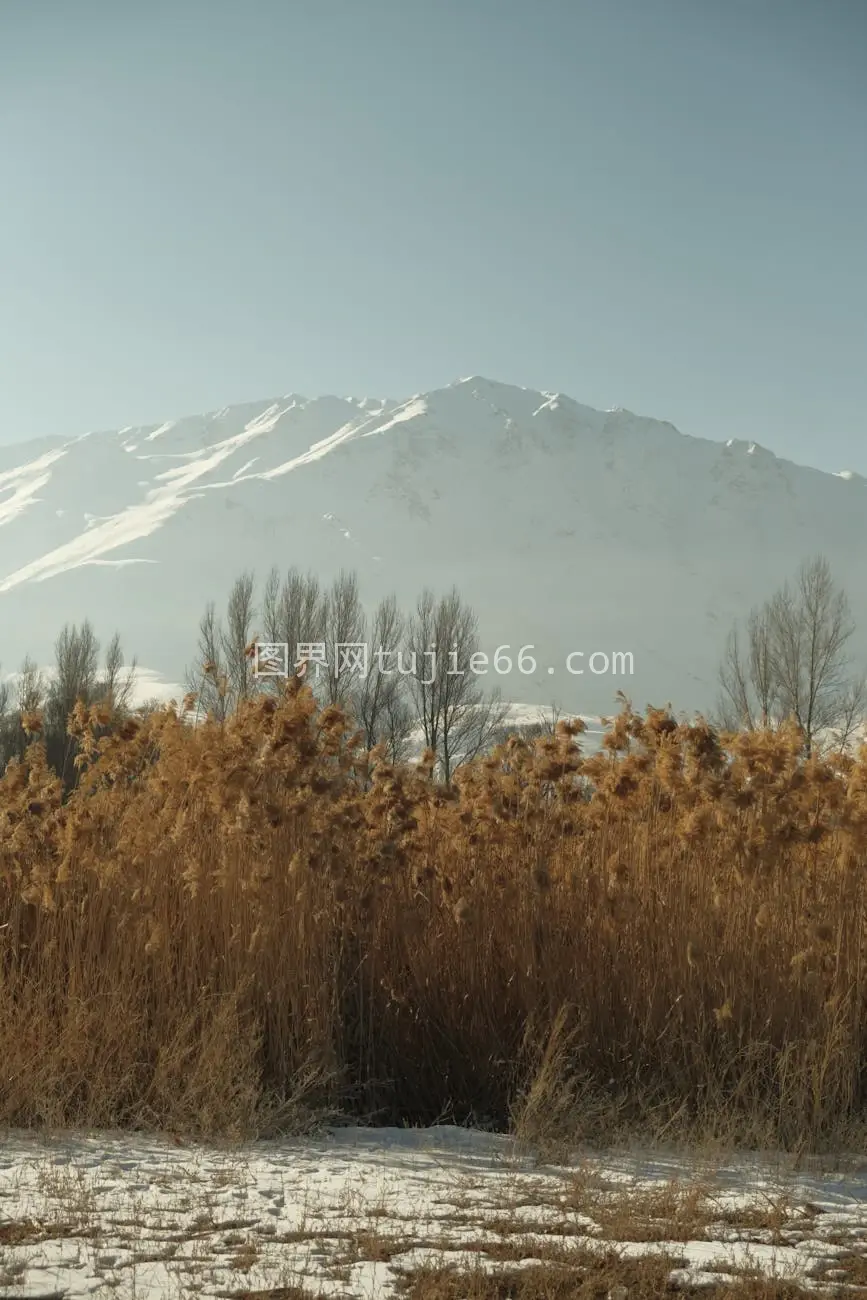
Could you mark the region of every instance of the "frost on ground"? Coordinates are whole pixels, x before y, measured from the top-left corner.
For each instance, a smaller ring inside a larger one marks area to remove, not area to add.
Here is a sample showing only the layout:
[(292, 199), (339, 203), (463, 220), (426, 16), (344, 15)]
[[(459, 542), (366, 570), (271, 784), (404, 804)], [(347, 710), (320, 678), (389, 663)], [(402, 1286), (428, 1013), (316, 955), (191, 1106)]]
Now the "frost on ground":
[(406, 1286), (421, 1268), (453, 1265), (488, 1270), (544, 1263), (576, 1268), (597, 1255), (627, 1261), (661, 1255), (671, 1282), (682, 1288), (748, 1277), (789, 1277), (814, 1290), (867, 1292), (867, 1166), (795, 1172), (780, 1160), (728, 1159), (723, 1164), (644, 1154), (585, 1155), (566, 1165), (543, 1164), (504, 1137), (441, 1127), (424, 1130), (339, 1129), (322, 1138), (262, 1142), (230, 1147), (183, 1146), (141, 1135), (7, 1135), (0, 1154), (0, 1297), (133, 1296), (137, 1297), (220, 1296), (388, 1296)]

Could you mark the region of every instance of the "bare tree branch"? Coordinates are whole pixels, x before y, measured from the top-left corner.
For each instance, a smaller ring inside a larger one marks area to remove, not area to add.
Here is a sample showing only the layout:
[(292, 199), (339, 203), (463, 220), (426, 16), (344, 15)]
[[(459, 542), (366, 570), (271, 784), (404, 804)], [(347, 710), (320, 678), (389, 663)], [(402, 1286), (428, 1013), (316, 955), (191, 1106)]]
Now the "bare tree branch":
[(847, 646), (855, 630), (846, 594), (835, 585), (827, 560), (820, 556), (802, 565), (794, 585), (787, 582), (758, 610), (752, 611), (747, 622), (747, 651), (741, 647), (737, 626), (730, 634), (719, 673), (722, 690), (722, 718), (724, 725), (747, 728), (776, 727), (788, 719), (795, 719), (804, 734), (805, 752), (812, 754), (822, 733), (845, 731), (847, 740), (863, 717), (867, 695), (862, 678), (852, 679)]
[(449, 783), (456, 768), (488, 745), (508, 712), (497, 692), (487, 697), (479, 686), (472, 659), (478, 652), (477, 618), (472, 608), (461, 601), (457, 588), (453, 587), (438, 603), (429, 588), (423, 591), (410, 624), (408, 638), (410, 665), (407, 682), (422, 727), (426, 745), (436, 754), (445, 782)]

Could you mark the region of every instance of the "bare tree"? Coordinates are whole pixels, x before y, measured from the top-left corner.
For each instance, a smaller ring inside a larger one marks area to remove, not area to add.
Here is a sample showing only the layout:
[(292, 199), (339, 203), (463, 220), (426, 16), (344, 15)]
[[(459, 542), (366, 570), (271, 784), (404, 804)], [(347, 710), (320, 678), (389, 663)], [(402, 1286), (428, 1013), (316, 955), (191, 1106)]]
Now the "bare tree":
[(50, 764), (58, 774), (67, 791), (75, 784), (76, 772), (74, 760), (78, 751), (78, 745), (68, 732), (68, 718), (79, 701), (89, 705), (93, 701), (98, 678), (99, 658), (99, 643), (90, 622), (85, 620), (81, 627), (66, 624), (55, 642), (55, 667), (44, 710), (46, 753)]
[(540, 709), (533, 721), (509, 723), (507, 719), (496, 731), (492, 738), (492, 747), (502, 744), (513, 735), (518, 735), (521, 739), (529, 742), (547, 736), (553, 736), (556, 732), (556, 727), (561, 715), (561, 709), (557, 704), (553, 703), (545, 709)]
[(365, 618), (359, 595), (357, 574), (341, 570), (328, 591), (324, 603), (324, 639), (326, 664), (323, 675), (323, 693), (327, 703), (347, 706), (362, 672), (362, 663), (366, 655), (359, 649), (365, 645)]
[(8, 681), (0, 682), (0, 771), (5, 770), (5, 766), (11, 757), (22, 758), (33, 737), (25, 732), (23, 722), (25, 716), (43, 710), (48, 689), (45, 676), (30, 657), (26, 656), (11, 688)]
[(0, 679), (0, 775), (4, 770), (9, 759), (16, 752), (15, 740), (20, 729), (19, 721), (14, 712), (9, 709), (11, 694), (7, 679)]
[(136, 661), (126, 668), (119, 632), (115, 633), (106, 649), (102, 670), (99, 663), (99, 643), (90, 622), (86, 620), (81, 626), (65, 624), (55, 643), (55, 665), (48, 677), (28, 655), (16, 677), (14, 689), (15, 706), (9, 709), (10, 693), (8, 683), (3, 683), (0, 704), (0, 766), (4, 766), (11, 756), (22, 758), (33, 738), (23, 727), (26, 714), (42, 713), (42, 735), (49, 764), (61, 779), (67, 792), (77, 783), (75, 759), (79, 749), (76, 739), (69, 734), (69, 719), (77, 704), (106, 706), (111, 716), (92, 722), (97, 736), (108, 734), (119, 720), (129, 715), (135, 684)]
[(750, 729), (772, 726), (780, 710), (780, 686), (775, 664), (773, 624), (770, 601), (763, 608), (752, 610), (748, 618), (746, 631), (747, 647), (743, 648), (739, 629), (736, 625), (729, 634), (719, 676), (723, 694), (721, 711), (723, 724), (729, 728), (746, 727)]
[(279, 618), (278, 611), (280, 596), (280, 575), (276, 566), (272, 566), (266, 578), (263, 591), (262, 606), (262, 614), (265, 639), (270, 642), (278, 642), (278, 626)]
[(253, 621), (255, 616), (254, 577), (251, 572), (245, 572), (234, 581), (228, 598), (225, 629), (221, 631), (220, 641), (224, 659), (231, 707), (237, 707), (239, 702), (249, 697), (254, 687), (253, 662), (248, 650), (254, 636)]
[(867, 711), (867, 675), (863, 674), (858, 677), (852, 678), (845, 688), (840, 700), (839, 716), (831, 729), (833, 734), (833, 745), (839, 752), (844, 753), (863, 725)]
[(487, 696), (477, 683), (479, 648), (477, 618), (472, 608), (462, 602), (454, 586), (449, 593), (437, 601), (430, 588), (423, 591), (410, 624), (408, 638), (409, 667), (407, 681), (427, 746), (436, 754), (445, 782), (449, 783), (456, 768), (485, 749), (508, 713), (497, 692)]
[(99, 657), (99, 643), (90, 622), (85, 620), (81, 627), (65, 625), (55, 643), (55, 674), (49, 693), (47, 704), (49, 723), (64, 731), (68, 717), (79, 699), (90, 703), (97, 680)]
[(846, 647), (855, 630), (846, 594), (835, 586), (827, 560), (820, 557), (802, 567), (793, 592), (786, 586), (773, 600), (775, 624), (778, 628), (777, 655), (781, 694), (787, 711), (793, 715), (804, 730), (807, 752), (811, 752), (817, 732), (837, 725), (848, 706), (848, 695), (851, 689), (850, 668)]
[(209, 601), (199, 624), (196, 665), (187, 669), (184, 680), (187, 691), (197, 697), (196, 715), (209, 717), (223, 723), (241, 701), (249, 696), (255, 688), (254, 663), (250, 650), (254, 637), (253, 621), (256, 613), (254, 593), (255, 581), (252, 572), (245, 572), (234, 581), (228, 596), (225, 621), (219, 618), (213, 601)]
[(150, 696), (140, 702), (135, 711), (135, 715), (142, 720), (152, 716), (164, 710), (166, 706), (164, 700), (157, 696)]
[(412, 735), (417, 722), (405, 690), (399, 687), (387, 695), (379, 728), (379, 742), (385, 744), (387, 760), (394, 764), (404, 763), (409, 757)]
[(303, 574), (295, 567), (290, 568), (281, 582), (279, 573), (275, 566), (266, 579), (262, 606), (265, 638), (271, 643), (287, 646), (290, 673), (305, 647), (324, 645), (326, 621), (325, 612), (325, 598), (321, 590), (318, 578), (312, 573)]
[(102, 696), (114, 714), (122, 715), (128, 713), (135, 688), (136, 658), (126, 669), (119, 631), (115, 633), (106, 650), (102, 678), (95, 686), (95, 693)]
[(792, 717), (802, 729), (807, 756), (814, 752), (820, 733), (845, 733), (844, 745), (860, 722), (867, 707), (867, 690), (864, 675), (853, 675), (846, 647), (855, 631), (846, 594), (835, 585), (827, 560), (821, 556), (803, 564), (794, 583), (788, 582), (759, 609), (752, 611), (748, 621), (746, 648), (741, 643), (737, 627), (730, 634), (719, 676), (722, 690), (720, 715), (724, 725), (751, 728), (777, 725)]
[(199, 625), (198, 648), (198, 663), (194, 668), (186, 670), (186, 689), (197, 696), (197, 714), (211, 717), (220, 722), (225, 721), (230, 712), (229, 682), (223, 655), (222, 643), (223, 635), (213, 600), (207, 606)]
[(405, 680), (397, 671), (396, 658), (405, 636), (406, 621), (393, 594), (380, 602), (373, 615), (366, 633), (367, 671), (357, 679), (352, 694), (353, 713), (363, 731), (365, 747), (369, 749), (384, 741), (391, 762), (399, 762), (405, 756), (413, 726), (413, 716), (407, 700)]
[(48, 691), (48, 686), (45, 675), (32, 658), (27, 654), (23, 662), (17, 678), (16, 687), (16, 702), (19, 715), (35, 712), (43, 708)]

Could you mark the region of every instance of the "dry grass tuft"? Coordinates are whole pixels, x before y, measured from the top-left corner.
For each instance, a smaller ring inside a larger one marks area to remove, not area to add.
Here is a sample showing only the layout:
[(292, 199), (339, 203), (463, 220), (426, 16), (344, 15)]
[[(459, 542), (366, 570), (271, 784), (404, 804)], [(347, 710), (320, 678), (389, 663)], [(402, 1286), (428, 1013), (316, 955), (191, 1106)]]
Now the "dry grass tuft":
[(610, 723), (602, 754), (584, 758), (575, 728), (504, 748), (459, 770), (449, 790), (434, 782), (429, 763), (401, 769), (363, 751), (338, 708), (319, 710), (310, 691), (295, 678), (282, 698), (252, 698), (229, 721), (190, 728), (170, 709), (112, 736), (102, 735), (98, 712), (79, 708), (72, 721), (83, 777), (67, 798), (45, 760), (37, 716), (28, 721), (36, 739), (0, 781), (0, 1121), (18, 1125), (145, 1126), (199, 1134), (280, 1132), (337, 1110), (383, 1122), (456, 1120), (501, 1126), (554, 1141), (635, 1131), (812, 1149), (863, 1134), (867, 1080), (867, 757), (804, 760), (795, 733), (718, 735), (709, 727), (627, 707)]
[(661, 1256), (626, 1261), (614, 1253), (607, 1257), (576, 1252), (570, 1262), (529, 1264), (519, 1268), (488, 1270), (480, 1263), (476, 1266), (456, 1268), (446, 1266), (421, 1269), (408, 1275), (400, 1292), (408, 1300), (658, 1300), (671, 1300), (672, 1295), (687, 1300), (781, 1300), (805, 1300), (816, 1293), (791, 1282), (782, 1280), (732, 1277), (731, 1281), (692, 1285), (680, 1283), (675, 1289), (670, 1280), (671, 1271), (679, 1261)]

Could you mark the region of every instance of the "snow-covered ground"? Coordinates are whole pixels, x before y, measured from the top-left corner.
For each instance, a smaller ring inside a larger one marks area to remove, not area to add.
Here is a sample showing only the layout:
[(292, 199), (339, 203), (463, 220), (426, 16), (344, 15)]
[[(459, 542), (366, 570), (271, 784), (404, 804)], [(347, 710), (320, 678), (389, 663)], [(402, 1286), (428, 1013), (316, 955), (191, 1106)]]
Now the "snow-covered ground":
[(795, 1171), (784, 1158), (695, 1159), (646, 1153), (577, 1156), (566, 1165), (546, 1165), (505, 1137), (443, 1127), (422, 1130), (337, 1129), (321, 1137), (207, 1148), (139, 1135), (105, 1134), (42, 1136), (8, 1133), (0, 1148), (0, 1296), (15, 1297), (105, 1295), (160, 1298), (184, 1295), (237, 1295), (294, 1285), (325, 1296), (387, 1297), (405, 1272), (428, 1263), (500, 1267), (506, 1258), (525, 1266), (563, 1252), (618, 1249), (625, 1257), (660, 1252), (670, 1259), (674, 1280), (700, 1281), (742, 1270), (830, 1283), (867, 1252), (867, 1161)]

